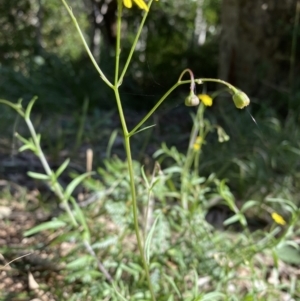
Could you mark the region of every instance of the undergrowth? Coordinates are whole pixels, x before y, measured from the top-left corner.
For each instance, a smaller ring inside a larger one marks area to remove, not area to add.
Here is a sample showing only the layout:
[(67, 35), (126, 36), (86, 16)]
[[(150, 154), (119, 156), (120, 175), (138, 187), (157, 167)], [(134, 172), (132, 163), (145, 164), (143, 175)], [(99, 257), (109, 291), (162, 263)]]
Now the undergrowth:
[[(135, 1), (145, 12), (125, 65), (120, 67), (121, 26), (123, 1), (118, 0), (117, 35), (115, 60), (115, 77), (112, 82), (105, 76), (89, 49), (71, 8), (62, 0), (76, 28), (90, 58), (100, 77), (114, 93), (122, 130), (122, 141), (125, 147), (126, 160), (110, 155), (118, 132), (112, 132), (103, 166), (98, 168), (96, 173), (91, 171), (92, 151), (88, 152), (89, 164), (84, 174), (71, 174), (72, 179), (66, 184), (59, 180), (70, 164), (69, 158), (54, 169), (48, 162), (41, 135), (36, 130), (30, 114), (37, 98), (32, 99), (24, 108), (21, 100), (16, 103), (1, 99), (1, 103), (11, 108), (23, 118), (28, 128), (30, 139), (19, 133), (15, 135), (21, 143), (20, 151), (31, 151), (40, 161), (44, 172), (29, 171), (28, 175), (34, 179), (44, 181), (59, 200), (61, 211), (55, 217), (24, 232), (25, 238), (45, 231), (54, 237), (50, 245), (68, 244), (67, 250), (56, 259), (63, 263), (63, 276), (55, 290), (45, 287), (58, 298), (69, 300), (233, 300), (281, 300), (299, 297), (299, 282), (283, 279), (280, 257), (295, 264), (299, 261), (298, 247), (295, 241), (299, 211), (297, 205), (290, 200), (291, 194), (283, 194), (276, 186), (268, 177), (267, 167), (279, 170), (277, 174), (284, 173), (296, 164), (299, 153), (297, 146), (280, 138), (294, 123), (282, 125), (272, 118), (261, 124), (253, 133), (259, 142), (252, 147), (250, 153), (247, 148), (240, 154), (222, 146), (225, 142), (235, 148), (233, 136), (239, 134), (246, 140), (241, 127), (231, 127), (233, 135), (227, 134), (223, 127), (205, 117), (206, 108), (211, 106), (218, 93), (195, 95), (195, 86), (210, 82), (216, 82), (225, 86), (236, 108), (242, 109), (251, 103), (246, 94), (230, 84), (219, 79), (196, 78), (190, 69), (184, 70), (175, 84), (161, 97), (153, 108), (130, 130), (124, 112), (119, 91), (152, 2)], [(150, 131), (153, 125), (142, 127), (174, 89), (189, 84), (189, 90), (184, 102), (187, 107), (199, 106), (192, 116), (192, 127), (186, 153), (180, 151), (166, 142), (154, 153), (154, 165), (146, 168), (133, 159), (131, 138), (143, 131)], [(82, 116), (78, 116), (79, 129), (74, 140), (74, 153), (80, 147), (83, 137), (83, 128), (87, 114), (88, 100), (84, 100)], [(212, 135), (218, 140), (218, 158), (205, 157), (204, 146), (209, 151), (207, 143)], [(232, 182), (238, 181), (236, 194), (231, 191), (230, 184), (223, 173), (229, 166), (228, 176)], [(58, 155), (65, 139), (63, 132), (54, 151)], [(264, 221), (263, 227), (249, 225), (257, 216)], [(259, 179), (253, 192), (245, 190), (255, 178)], [(226, 168), (222, 170), (209, 168), (209, 172), (205, 171), (205, 165), (211, 167), (222, 163)], [(222, 216), (212, 216), (211, 211), (221, 208)], [(236, 195), (248, 195), (249, 199), (237, 200)], [(265, 134), (271, 131), (266, 141), (262, 135), (262, 128)], [(131, 1), (124, 1), (125, 7), (130, 8)], [(295, 155), (286, 160), (286, 152)], [(84, 192), (76, 193), (80, 184)], [(182, 80), (187, 73), (190, 79)], [(245, 122), (241, 118), (235, 122)], [(284, 180), (289, 181), (284, 174)]]

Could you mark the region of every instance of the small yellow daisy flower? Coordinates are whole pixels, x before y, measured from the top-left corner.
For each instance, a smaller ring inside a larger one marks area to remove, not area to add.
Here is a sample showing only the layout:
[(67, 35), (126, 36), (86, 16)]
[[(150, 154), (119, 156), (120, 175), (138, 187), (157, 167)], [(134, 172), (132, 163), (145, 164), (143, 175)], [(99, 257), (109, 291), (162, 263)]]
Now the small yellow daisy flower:
[(280, 215), (275, 212), (274, 211), (271, 215), (273, 219), (277, 224), (284, 225), (286, 224), (286, 222), (281, 215)]
[(209, 95), (205, 94), (199, 94), (198, 97), (203, 103), (206, 106), (212, 106), (213, 102), (213, 100)]

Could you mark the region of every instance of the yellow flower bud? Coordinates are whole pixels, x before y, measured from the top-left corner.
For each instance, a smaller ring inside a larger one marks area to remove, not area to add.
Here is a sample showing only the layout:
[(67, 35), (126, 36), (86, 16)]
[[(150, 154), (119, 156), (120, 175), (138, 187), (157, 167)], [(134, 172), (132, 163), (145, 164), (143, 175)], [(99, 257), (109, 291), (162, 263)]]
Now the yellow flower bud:
[(237, 89), (233, 95), (233, 99), (234, 103), (237, 108), (242, 109), (250, 104), (250, 100), (247, 95), (243, 92)]
[(199, 105), (199, 98), (192, 92), (191, 91), (189, 95), (185, 100), (185, 105), (188, 106), (195, 106)]

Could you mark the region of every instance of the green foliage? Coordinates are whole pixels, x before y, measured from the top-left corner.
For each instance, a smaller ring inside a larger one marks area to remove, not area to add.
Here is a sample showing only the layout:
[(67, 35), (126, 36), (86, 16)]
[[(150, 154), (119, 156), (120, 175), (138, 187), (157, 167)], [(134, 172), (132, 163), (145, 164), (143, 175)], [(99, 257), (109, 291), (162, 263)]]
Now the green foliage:
[[(128, 130), (119, 88), (122, 83), (132, 57), (128, 45), (124, 42), (125, 59), (115, 55), (115, 78), (111, 81), (111, 73), (99, 67), (90, 51), (73, 10), (62, 0), (98, 74), (114, 94), (121, 123), (126, 155), (125, 161), (113, 156), (106, 159), (98, 170), (97, 177), (92, 178), (90, 172), (75, 176), (64, 188), (58, 180), (69, 164), (69, 160), (64, 161), (56, 171), (52, 170), (42, 149), (41, 135), (37, 134), (30, 117), (31, 110), (36, 98), (32, 98), (24, 111), (21, 101), (14, 103), (1, 99), (1, 103), (14, 109), (24, 120), (28, 127), (31, 138), (17, 136), (23, 144), (20, 151), (31, 150), (39, 159), (46, 173), (28, 172), (31, 177), (45, 181), (56, 195), (66, 211), (57, 218), (37, 226), (25, 232), (27, 236), (43, 231), (57, 232), (63, 227), (65, 232), (57, 236), (53, 244), (63, 241), (72, 242), (73, 246), (61, 259), (66, 265), (67, 275), (64, 280), (63, 292), (58, 288), (56, 294), (72, 300), (90, 299), (95, 300), (234, 300), (257, 300), (257, 295), (268, 295), (264, 300), (280, 299), (284, 289), (278, 284), (271, 285), (267, 278), (268, 266), (257, 256), (274, 259), (274, 268), (278, 270), (282, 250), (287, 249), (294, 262), (298, 262), (297, 244), (293, 241), (299, 213), (297, 206), (276, 192), (276, 198), (267, 197), (265, 204), (252, 199), (239, 204), (227, 181), (211, 171), (205, 176), (201, 168), (205, 158), (204, 145), (210, 139), (209, 134), (216, 129), (220, 143), (228, 141), (229, 137), (221, 127), (204, 118), (205, 107), (203, 102), (195, 113), (187, 153), (183, 154), (175, 147), (168, 147), (165, 142), (155, 155), (161, 162), (155, 164), (152, 173), (133, 160), (131, 152), (131, 137), (141, 131), (143, 125), (172, 91), (182, 85), (190, 84), (190, 92), (196, 100), (195, 85), (210, 82), (224, 84), (233, 95), (233, 100), (237, 108), (243, 108), (249, 104), (248, 96), (222, 80), (206, 78), (195, 78), (191, 70), (185, 69), (175, 83), (132, 130)], [(155, 68), (163, 68), (163, 75), (170, 81), (174, 75), (165, 66), (166, 62), (170, 63), (168, 67), (180, 68), (186, 61), (176, 59), (189, 48), (182, 40), (185, 33), (193, 46), (193, 27), (197, 2), (180, 3), (161, 0), (158, 4), (155, 18), (149, 20), (147, 33), (142, 31), (143, 25), (139, 27), (137, 39), (141, 33), (140, 46), (135, 39), (132, 48), (137, 47), (137, 54), (143, 54), (152, 61)], [(53, 81), (48, 82), (47, 74), (62, 76), (62, 88), (78, 89), (75, 94), (59, 93), (58, 97), (68, 94), (69, 100), (81, 90), (80, 69), (74, 70), (73, 62), (52, 56), (46, 64), (44, 56), (35, 57), (35, 66), (21, 74), (15, 74), (21, 84), (33, 88), (38, 83), (44, 93), (50, 89)], [(222, 232), (215, 229), (208, 223), (207, 214), (216, 203), (228, 209), (231, 214), (221, 221), (222, 226), (227, 226), (230, 231)], [(266, 228), (251, 232), (248, 223), (248, 214), (254, 214), (259, 210), (269, 217)], [(74, 191), (82, 182), (88, 192), (93, 195), (82, 203), (75, 200)], [(251, 171), (241, 158), (233, 157), (229, 164), (233, 164), (232, 174), (236, 175), (236, 166), (246, 174)], [(274, 160), (270, 161), (272, 166), (277, 166), (277, 151), (287, 150), (297, 156), (299, 152), (297, 147), (285, 143), (275, 151)], [(118, 1), (117, 44), (122, 49), (120, 40), (121, 24), (121, 1)], [(217, 22), (208, 1), (204, 1), (205, 11), (211, 24)], [(83, 122), (82, 118), (76, 144), (77, 148), (83, 134)], [(139, 81), (138, 64), (134, 65), (130, 71)], [(109, 157), (116, 132), (111, 137), (107, 151)], [(186, 32), (174, 30), (172, 19)], [(233, 134), (245, 135), (239, 126), (233, 130)], [(90, 99), (88, 90), (81, 93), (82, 99)], [(249, 166), (253, 166), (252, 161), (258, 158), (254, 152), (249, 160)], [(51, 11), (56, 7), (54, 2), (44, 7)], [(165, 25), (160, 27), (154, 25), (157, 18)], [(297, 290), (290, 289), (290, 295), (297, 298)], [(41, 80), (37, 75), (42, 69), (46, 72)], [(160, 38), (172, 35), (172, 47), (167, 39)], [(161, 55), (150, 57), (149, 50), (151, 54), (159, 50)], [(169, 9), (171, 18), (167, 18), (164, 9)], [(190, 80), (182, 79), (185, 73), (189, 73)], [(139, 55), (139, 60), (143, 63), (146, 58)], [(83, 115), (88, 115), (86, 103)], [(33, 71), (29, 78), (25, 72)], [(129, 11), (127, 21), (132, 16)], [(267, 156), (262, 156), (263, 160), (268, 160)], [(129, 29), (134, 23), (131, 19)], [(66, 34), (61, 28), (60, 34)], [(143, 42), (148, 46), (143, 49)], [(236, 179), (243, 180), (241, 175)]]

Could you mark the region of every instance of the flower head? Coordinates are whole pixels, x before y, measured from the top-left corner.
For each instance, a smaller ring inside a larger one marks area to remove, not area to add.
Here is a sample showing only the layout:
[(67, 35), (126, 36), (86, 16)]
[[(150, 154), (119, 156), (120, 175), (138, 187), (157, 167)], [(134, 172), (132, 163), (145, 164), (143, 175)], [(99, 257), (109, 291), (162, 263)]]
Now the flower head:
[(281, 215), (280, 215), (275, 212), (274, 211), (271, 215), (273, 219), (277, 224), (284, 225), (286, 224), (286, 222)]
[(199, 104), (199, 100), (197, 96), (195, 95), (193, 91), (191, 91), (189, 95), (185, 100), (185, 105), (188, 106), (197, 106)]
[(213, 100), (209, 95), (205, 94), (199, 94), (198, 97), (202, 102), (205, 106), (212, 106), (213, 102)]
[(250, 104), (250, 100), (247, 95), (243, 92), (239, 90), (237, 90), (233, 95), (233, 99), (234, 103), (237, 108), (242, 109)]
[(194, 145), (193, 143), (193, 148), (195, 151), (199, 151), (203, 142), (203, 138), (200, 136), (199, 135), (196, 139)]
[(144, 0), (123, 0), (124, 6), (128, 8), (131, 8), (132, 6), (132, 2), (135, 2), (139, 7), (139, 8), (143, 9), (147, 11), (149, 11), (149, 9), (147, 5)]

